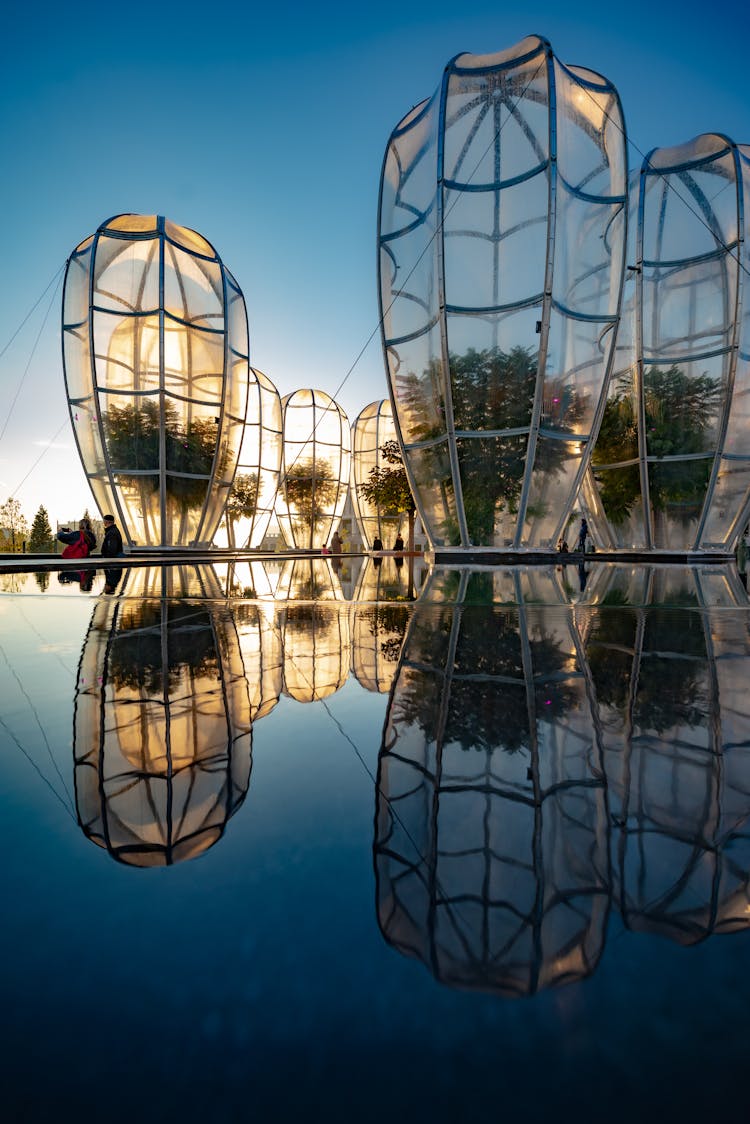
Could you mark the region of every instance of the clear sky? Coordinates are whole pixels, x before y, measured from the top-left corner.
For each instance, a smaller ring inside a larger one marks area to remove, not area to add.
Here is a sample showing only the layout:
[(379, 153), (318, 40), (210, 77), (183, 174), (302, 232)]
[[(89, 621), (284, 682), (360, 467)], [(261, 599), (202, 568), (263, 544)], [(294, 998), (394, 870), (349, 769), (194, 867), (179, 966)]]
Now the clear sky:
[[(438, 86), (445, 63), (458, 52), (488, 53), (509, 47), (528, 34), (545, 35), (563, 62), (588, 66), (612, 79), (621, 94), (630, 138), (642, 150), (683, 142), (704, 131), (722, 131), (739, 142), (750, 143), (750, 84), (746, 59), (750, 16), (747, 0), (720, 0), (712, 5), (670, 0), (605, 4), (471, 0), (371, 4), (197, 4), (190, 0), (115, 5), (42, 2), (7, 6), (0, 35), (0, 117), (4, 156), (0, 191), (5, 232), (0, 335), (1, 351), (77, 243), (114, 213), (161, 213), (209, 238), (244, 290), (250, 323), (251, 362), (270, 376), (283, 395), (304, 385), (335, 392), (378, 322), (375, 257), (376, 215), (381, 160), (390, 132), (403, 115)], [(14, 491), (47, 447), (47, 451), (16, 494), (30, 520), (42, 502), (53, 520), (74, 518), (92, 500), (81, 471), (68, 419), (60, 354), (60, 287), (49, 291), (0, 361), (0, 500)], [(377, 333), (337, 397), (352, 422), (363, 405), (388, 394)], [(28, 365), (28, 370), (9, 421), (8, 412)]]

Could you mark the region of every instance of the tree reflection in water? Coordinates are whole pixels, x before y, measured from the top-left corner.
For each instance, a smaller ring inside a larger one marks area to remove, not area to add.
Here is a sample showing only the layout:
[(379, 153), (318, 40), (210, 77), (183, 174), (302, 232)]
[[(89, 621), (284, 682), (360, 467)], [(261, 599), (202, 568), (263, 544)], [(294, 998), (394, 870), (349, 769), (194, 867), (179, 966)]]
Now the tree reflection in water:
[[(743, 619), (707, 606), (745, 603), (744, 593), (725, 572), (617, 570), (596, 585), (601, 604), (555, 609), (552, 585), (542, 607), (525, 604), (520, 576), (512, 606), (497, 572), (482, 575), (443, 571), (432, 579), (409, 627), (391, 696), (379, 760), (375, 850), (378, 919), (385, 938), (403, 953), (423, 960), (438, 979), (449, 984), (520, 996), (591, 974), (603, 949), (610, 900), (618, 906), (626, 925), (688, 943), (748, 925), (750, 914), (750, 718), (745, 716), (743, 674), (750, 647)], [(451, 604), (429, 604), (431, 592)]]
[[(79, 823), (85, 834), (119, 861), (134, 866), (167, 865), (197, 856), (217, 842), (248, 791), (251, 763), (251, 708), (236, 627), (227, 608), (188, 600), (162, 599), (101, 601), (96, 603), (79, 664), (74, 717), (74, 752), (76, 803)], [(149, 571), (140, 573), (138, 584), (150, 584)]]

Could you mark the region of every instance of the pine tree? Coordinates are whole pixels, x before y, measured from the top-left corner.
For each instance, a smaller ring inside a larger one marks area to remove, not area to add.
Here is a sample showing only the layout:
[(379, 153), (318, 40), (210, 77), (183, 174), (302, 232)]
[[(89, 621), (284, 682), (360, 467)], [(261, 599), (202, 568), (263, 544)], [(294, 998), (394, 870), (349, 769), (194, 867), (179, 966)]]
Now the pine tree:
[(50, 525), (46, 508), (41, 504), (33, 520), (29, 541), (29, 548), (31, 553), (48, 553), (52, 551), (54, 542), (52, 530)]

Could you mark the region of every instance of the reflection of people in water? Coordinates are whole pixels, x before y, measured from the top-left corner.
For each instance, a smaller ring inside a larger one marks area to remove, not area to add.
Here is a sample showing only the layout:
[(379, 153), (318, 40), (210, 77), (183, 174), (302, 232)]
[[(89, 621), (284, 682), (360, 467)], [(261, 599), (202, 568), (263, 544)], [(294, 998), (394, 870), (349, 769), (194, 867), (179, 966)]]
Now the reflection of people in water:
[(93, 580), (96, 573), (95, 569), (86, 570), (72, 571), (62, 571), (58, 572), (58, 580), (60, 584), (71, 584), (77, 581), (79, 584), (81, 592), (85, 593), (91, 591), (93, 584)]
[(578, 567), (579, 587), (581, 592), (584, 591), (586, 586), (588, 573), (585, 567), (584, 563), (579, 563)]
[(122, 567), (113, 567), (104, 570), (105, 582), (103, 593), (107, 594), (114, 594), (122, 578)]

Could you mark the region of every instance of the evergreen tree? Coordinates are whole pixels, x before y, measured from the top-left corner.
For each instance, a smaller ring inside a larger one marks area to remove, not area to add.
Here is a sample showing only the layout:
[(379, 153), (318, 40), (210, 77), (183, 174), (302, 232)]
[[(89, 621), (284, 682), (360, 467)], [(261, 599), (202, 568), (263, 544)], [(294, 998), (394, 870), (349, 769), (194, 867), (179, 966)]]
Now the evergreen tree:
[(41, 504), (32, 523), (29, 541), (29, 549), (31, 553), (51, 553), (54, 547), (54, 539), (46, 508)]

